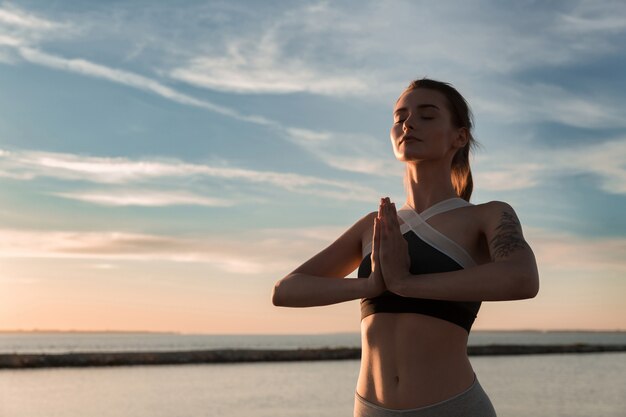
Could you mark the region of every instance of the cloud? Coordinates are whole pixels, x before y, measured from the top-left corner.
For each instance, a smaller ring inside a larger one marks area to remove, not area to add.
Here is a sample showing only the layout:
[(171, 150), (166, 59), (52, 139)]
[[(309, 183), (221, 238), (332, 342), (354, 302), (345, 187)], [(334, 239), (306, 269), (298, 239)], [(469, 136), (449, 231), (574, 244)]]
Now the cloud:
[[(271, 127), (283, 135), (285, 139), (301, 146), (310, 152), (324, 163), (336, 169), (357, 172), (386, 176), (389, 170), (384, 167), (389, 164), (366, 154), (374, 148), (364, 147), (363, 136), (357, 141), (342, 142), (339, 134), (328, 132), (318, 132), (306, 129), (284, 126), (273, 120), (257, 115), (244, 115), (235, 110), (183, 94), (152, 79), (133, 73), (97, 64), (81, 59), (67, 59), (44, 53), (35, 49), (20, 46), (18, 50), (22, 58), (30, 62), (53, 68), (105, 79), (132, 87), (151, 92), (184, 105), (199, 107), (239, 120)], [(352, 155), (361, 153), (362, 156), (354, 158), (339, 158), (334, 154), (321, 149), (321, 142), (335, 146), (341, 144), (346, 148), (348, 154)]]
[[(252, 94), (282, 94), (303, 92), (338, 97), (367, 95), (372, 86), (376, 84), (376, 77), (365, 71), (356, 71), (352, 65), (346, 65), (346, 53), (353, 59), (364, 55), (354, 47), (347, 51), (351, 38), (364, 37), (363, 26), (359, 28), (355, 9), (350, 20), (345, 19), (341, 4), (331, 5), (324, 2), (313, 4), (293, 4), (263, 13), (259, 10), (251, 13), (229, 10), (229, 17), (241, 23), (235, 28), (230, 21), (218, 22), (194, 35), (194, 39), (178, 51), (179, 60), (169, 60), (170, 68), (161, 71), (163, 75), (198, 87), (221, 91)], [(212, 12), (197, 16), (184, 16), (183, 19), (203, 19)], [(370, 19), (368, 26), (378, 25), (376, 21)], [(368, 3), (362, 3), (358, 9), (369, 7)], [(322, 49), (327, 58), (319, 57)]]
[[(25, 45), (26, 41), (15, 38), (5, 38), (4, 45), (13, 47), (20, 58), (31, 63), (60, 70), (103, 79), (159, 95), (164, 98), (182, 104), (205, 109), (238, 120), (270, 127), (282, 135), (284, 139), (299, 145), (309, 145), (312, 139), (318, 140), (322, 138), (328, 139), (333, 135), (327, 132), (319, 132), (300, 128), (285, 126), (278, 122), (259, 115), (244, 115), (236, 110), (184, 94), (154, 79), (135, 73), (95, 63), (88, 60), (77, 58), (70, 59), (47, 53), (35, 48)], [(368, 173), (367, 166), (376, 168), (381, 166), (380, 162), (368, 163), (364, 161), (365, 156), (351, 160), (346, 160), (338, 163), (335, 156), (314, 147), (302, 146), (310, 151), (324, 163), (337, 169), (357, 172)], [(362, 143), (351, 142), (350, 153), (367, 152)], [(373, 169), (368, 172), (375, 175), (385, 175), (386, 170)], [(347, 80), (336, 81), (337, 86), (331, 86), (331, 90), (339, 85), (345, 86), (352, 84)], [(6, 57), (7, 62), (13, 63), (14, 58)], [(4, 40), (0, 36), (0, 43)]]
[[(598, 144), (598, 138), (588, 138), (587, 145), (560, 147), (549, 149), (538, 149), (532, 152), (528, 151), (529, 144), (521, 140), (517, 143), (507, 142), (506, 146), (476, 156), (477, 163), (473, 164), (473, 174), (478, 187), (489, 190), (509, 190), (529, 188), (541, 183), (549, 178), (557, 179), (561, 177), (585, 173), (597, 176), (602, 190), (612, 194), (626, 194), (626, 137), (615, 137)], [(524, 156), (520, 162), (520, 155)]]
[(489, 170), (482, 168), (473, 174), (475, 183), (482, 189), (493, 191), (506, 191), (531, 188), (540, 183), (545, 169), (543, 165), (536, 163), (518, 163), (516, 164), (502, 164), (505, 166)]
[(128, 71), (112, 68), (82, 59), (68, 59), (45, 53), (36, 49), (27, 47), (19, 47), (18, 51), (22, 58), (29, 62), (48, 67), (104, 79), (153, 93), (170, 100), (186, 105), (203, 108), (227, 116), (243, 121), (266, 125), (275, 125), (275, 122), (258, 115), (247, 116), (227, 107), (221, 106), (205, 100), (201, 100), (179, 92), (155, 80)]
[(382, 140), (366, 134), (352, 134), (326, 131), (318, 132), (302, 129), (289, 128), (288, 132), (290, 136), (288, 140), (298, 145), (327, 165), (336, 169), (374, 176), (385, 177), (401, 177), (405, 165), (396, 160), (391, 149), (391, 145), (388, 138)]
[[(171, 18), (195, 21), (211, 17), (212, 27), (200, 26), (188, 33), (193, 39), (174, 36), (166, 39), (154, 18), (132, 15), (148, 34), (140, 40), (141, 45), (162, 43), (162, 60), (149, 68), (150, 72), (203, 87), (235, 92), (282, 93), (300, 91), (344, 97), (348, 95), (387, 101), (400, 90), (398, 79), (405, 79), (408, 69), (454, 76), (481, 118), (497, 120), (500, 124), (550, 122), (584, 128), (626, 128), (626, 114), (616, 97), (601, 91), (594, 93), (541, 82), (522, 83), (514, 79), (514, 73), (534, 68), (545, 69), (585, 62), (595, 57), (614, 53), (621, 43), (616, 35), (622, 33), (624, 4), (620, 2), (601, 3), (583, 1), (563, 12), (555, 5), (539, 10), (519, 8), (512, 11), (494, 7), (490, 1), (483, 1), (482, 13), (469, 20), (464, 16), (475, 11), (476, 6), (438, 4), (416, 13), (415, 4), (399, 3), (392, 8), (378, 2), (364, 3), (358, 10), (324, 2), (260, 14), (243, 8), (222, 8), (217, 5), (187, 9)], [(384, 177), (401, 176), (402, 166), (394, 159), (386, 142), (362, 134), (351, 135), (323, 130), (317, 131), (284, 125), (261, 115), (250, 115), (183, 93), (155, 78), (77, 58), (67, 58), (45, 52), (38, 45), (51, 35), (55, 37), (79, 33), (87, 38), (98, 29), (100, 37), (114, 36), (93, 15), (85, 16), (79, 26), (78, 15), (70, 22), (59, 23), (16, 8), (3, 7), (0, 16), (12, 28), (31, 32), (0, 32), (0, 40), (21, 59), (34, 64), (107, 80), (152, 93), (181, 104), (202, 108), (239, 120), (271, 127), (285, 139), (303, 148), (328, 166), (338, 170)], [(532, 187), (551, 162), (542, 159), (496, 167), (492, 165), (476, 173), (487, 188), (495, 190)], [(406, 39), (405, 27), (415, 27), (417, 37), (424, 41), (403, 43), (402, 60), (393, 46)], [(616, 189), (608, 178), (617, 172), (619, 178), (623, 170), (612, 162), (612, 171), (587, 167), (607, 179), (608, 188)], [(123, 27), (132, 14), (116, 14), (116, 28)], [(30, 175), (0, 168), (0, 175), (18, 178)], [(455, 30), (440, 24), (441, 16), (447, 16)], [(556, 169), (571, 172), (571, 164), (557, 164)], [(387, 17), (392, 13), (396, 23), (390, 28)], [(231, 25), (233, 17), (240, 21), (236, 28)], [(0, 60), (14, 59), (0, 53)], [(449, 69), (463, 67), (462, 74)]]
[(63, 27), (64, 25), (38, 17), (30, 13), (27, 13), (22, 10), (15, 8), (9, 8), (5, 7), (0, 8), (0, 22), (9, 26), (32, 29), (40, 31), (55, 30)]
[(623, 1), (618, 0), (608, 1), (583, 0), (578, 2), (569, 13), (561, 13), (557, 15), (555, 31), (560, 32), (578, 35), (596, 33), (604, 33), (613, 34), (626, 31), (626, 6)]
[(7, 52), (7, 47), (11, 48), (22, 47), (38, 43), (44, 40), (73, 38), (79, 36), (82, 32), (78, 25), (71, 22), (59, 22), (44, 18), (14, 6), (5, 4), (0, 6), (0, 53), (7, 58), (2, 62), (11, 63), (15, 63), (14, 57), (10, 56)]
[(535, 82), (523, 84), (512, 80), (507, 85), (501, 84), (486, 86), (482, 94), (470, 100), (475, 112), (482, 118), (486, 120), (492, 117), (496, 117), (499, 124), (553, 122), (573, 127), (594, 129), (619, 128), (626, 128), (626, 114), (622, 106), (618, 105), (617, 99), (608, 95), (602, 91), (586, 91), (582, 88), (572, 91), (562, 87), (541, 82)]
[[(56, 38), (83, 36), (90, 26), (84, 22), (80, 25), (71, 23), (60, 23), (38, 17), (21, 9), (0, 7), (0, 21), (9, 25), (9, 29), (0, 29), (0, 46), (9, 47), (22, 59), (31, 63), (51, 68), (107, 80), (152, 93), (181, 104), (202, 108), (239, 120), (264, 125), (273, 126), (277, 123), (257, 115), (244, 115), (233, 109), (184, 94), (154, 79), (135, 73), (95, 63), (85, 59), (77, 58), (66, 58), (45, 52), (36, 47), (41, 41)], [(15, 63), (15, 58), (7, 55), (2, 61), (8, 63)]]
[(587, 172), (597, 175), (600, 179), (600, 186), (603, 191), (613, 194), (626, 194), (626, 137), (600, 143), (595, 143), (588, 147), (573, 149), (566, 149), (555, 152), (560, 154), (558, 165), (572, 172)]
[(598, 237), (591, 239), (587, 236), (577, 236), (566, 232), (554, 231), (534, 227), (524, 226), (525, 237), (533, 249), (540, 269), (552, 272), (557, 271), (561, 274), (571, 271), (577, 274), (583, 272), (589, 272), (589, 279), (594, 279), (594, 274), (608, 273), (615, 274), (621, 274), (626, 273), (626, 262), (623, 255), (626, 251), (626, 237)]
[[(374, 189), (357, 183), (297, 174), (268, 171), (253, 170), (235, 167), (185, 163), (177, 160), (134, 160), (119, 157), (114, 158), (83, 156), (74, 154), (31, 151), (14, 151), (0, 150), (0, 175), (19, 180), (32, 180), (38, 177), (49, 177), (62, 180), (85, 181), (101, 184), (126, 184), (147, 182), (161, 178), (182, 178), (195, 177), (247, 182), (251, 184), (265, 184), (298, 193), (346, 201), (371, 201), (376, 199), (377, 194)], [(166, 192), (158, 195), (154, 192), (146, 193), (139, 192), (132, 198), (124, 191), (96, 191), (74, 193), (56, 193), (67, 198), (72, 198), (104, 204), (122, 204), (122, 202), (146, 205), (158, 202), (167, 203), (187, 201), (205, 204), (218, 204), (218, 200), (207, 200), (195, 195)], [(222, 205), (227, 200), (220, 200)], [(120, 192), (128, 196), (123, 197)]]
[[(561, 4), (547, 4), (542, 7), (525, 7), (501, 8), (493, 0), (468, 3), (437, 3), (425, 8), (413, 2), (380, 3), (362, 1), (356, 9), (345, 3), (320, 2), (313, 5), (294, 5), (267, 13), (232, 14), (240, 24), (235, 28), (230, 20), (199, 32), (193, 42), (187, 42), (178, 55), (188, 59), (178, 59), (168, 75), (196, 86), (224, 91), (280, 94), (297, 91), (340, 96), (378, 96), (397, 93), (399, 76), (405, 80), (407, 72), (451, 74), (456, 67), (475, 79), (475, 75), (484, 74), (500, 76), (534, 68), (553, 67), (581, 62), (591, 57), (614, 52), (620, 41), (607, 37), (607, 32), (589, 33), (589, 28), (623, 29), (626, 8), (618, 3), (590, 6), (590, 2), (583, 2), (570, 13), (560, 11)], [(203, 17), (186, 15), (180, 17), (195, 20)], [(501, 82), (487, 76), (490, 82)], [(569, 12), (573, 7), (562, 7)]]
[(193, 57), (183, 66), (172, 69), (168, 74), (171, 78), (201, 87), (221, 91), (240, 93), (262, 93), (281, 94), (299, 92), (309, 92), (317, 94), (337, 96), (346, 94), (351, 95), (366, 91), (373, 80), (365, 80), (363, 75), (356, 77), (354, 73), (344, 70), (345, 74), (321, 74), (319, 70), (304, 59), (293, 56), (287, 57), (281, 44), (286, 43), (287, 38), (273, 27), (258, 38), (255, 34), (249, 34), (247, 39), (231, 39), (223, 46), (224, 50), (213, 55), (204, 55)]
[[(254, 231), (255, 239), (249, 240), (249, 230), (241, 232), (231, 230), (227, 236), (197, 237), (176, 237), (124, 232), (44, 231), (5, 229), (0, 229), (0, 258), (48, 258), (97, 260), (105, 264), (117, 261), (158, 261), (206, 263), (224, 272), (249, 275), (286, 273), (288, 268), (293, 268), (293, 263), (319, 249), (320, 230), (311, 230), (308, 236), (301, 228), (289, 237), (289, 230), (283, 230), (284, 234), (277, 236), (263, 230)], [(326, 240), (340, 232), (339, 228), (321, 228), (328, 233)]]
[[(0, 8), (0, 21), (18, 29), (0, 31), (0, 46), (11, 47), (25, 61), (42, 66), (107, 80), (125, 85), (155, 94), (167, 99), (186, 105), (203, 108), (239, 120), (263, 125), (276, 126), (276, 122), (257, 115), (244, 115), (233, 109), (184, 94), (154, 79), (135, 73), (95, 63), (85, 59), (77, 58), (66, 58), (44, 52), (35, 46), (43, 40), (50, 36), (60, 38), (84, 35), (90, 25), (84, 23), (81, 25), (69, 23), (61, 23), (41, 18), (18, 8), (6, 8)], [(7, 57), (6, 62), (10, 62)]]
[(221, 198), (211, 198), (202, 196), (187, 192), (176, 192), (133, 190), (109, 190), (105, 191), (70, 192), (50, 193), (50, 194), (61, 197), (106, 206), (135, 206), (158, 207), (176, 205), (196, 205), (212, 207), (224, 207), (236, 205), (237, 202)]
[[(68, 231), (47, 231), (0, 229), (0, 258), (54, 258), (91, 260), (104, 269), (116, 261), (156, 261), (207, 263), (224, 272), (249, 275), (268, 274), (286, 274), (329, 245), (351, 225), (347, 224), (341, 227), (320, 225), (296, 228), (262, 228), (254, 230), (255, 240), (247, 239), (252, 230), (230, 231), (227, 236), (177, 237), (115, 231), (102, 232)], [(593, 239), (545, 229), (525, 226), (525, 237), (533, 249), (540, 271), (550, 274), (554, 272), (574, 271), (578, 274), (586, 271), (590, 280), (601, 273), (620, 274), (626, 273), (626, 263), (623, 258), (626, 248), (626, 237), (605, 237)]]

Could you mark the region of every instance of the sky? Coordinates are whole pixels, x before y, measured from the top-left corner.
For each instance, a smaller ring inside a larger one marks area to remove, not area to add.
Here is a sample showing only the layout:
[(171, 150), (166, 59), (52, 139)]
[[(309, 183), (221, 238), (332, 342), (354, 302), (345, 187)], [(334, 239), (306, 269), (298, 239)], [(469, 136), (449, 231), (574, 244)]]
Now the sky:
[(483, 302), (472, 330), (626, 330), (626, 105), (626, 4), (622, 1), (377, 1), (106, 1), (27, 1), (0, 3), (0, 330), (137, 330), (219, 334), (360, 332), (359, 300), (306, 308), (275, 307), (271, 302), (273, 284), (330, 244), (362, 216), (377, 209), (380, 197), (388, 196), (399, 206), (404, 202), (403, 163), (395, 159), (389, 137), (395, 100), (413, 79), (427, 77), (452, 83), (468, 100), (474, 116), (476, 138), (481, 145), (470, 158), (474, 180), (473, 205), (495, 200), (509, 202), (519, 217), (526, 240), (534, 251), (540, 276), (540, 291), (534, 299)]

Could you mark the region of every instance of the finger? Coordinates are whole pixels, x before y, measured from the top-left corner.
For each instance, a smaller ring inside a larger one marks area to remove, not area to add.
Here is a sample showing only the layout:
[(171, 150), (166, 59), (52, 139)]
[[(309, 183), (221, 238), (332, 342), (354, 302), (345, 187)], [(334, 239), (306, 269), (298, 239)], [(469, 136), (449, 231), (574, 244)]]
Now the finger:
[(380, 220), (380, 236), (381, 240), (385, 240), (387, 236), (388, 227), (388, 223), (387, 218), (385, 214), (383, 214), (383, 216)]
[(394, 210), (393, 203), (392, 204), (388, 198), (387, 209), (387, 219), (388, 230), (389, 232), (393, 232), (397, 227), (398, 222), (397, 221), (397, 217)]
[(388, 212), (388, 206), (386, 202), (387, 201), (383, 201), (382, 208), (382, 214), (383, 220), (385, 220), (387, 216)]
[(375, 256), (376, 247), (377, 233), (377, 218), (374, 218), (373, 232), (372, 239), (372, 248), (371, 255), (374, 256)]
[(372, 242), (373, 240), (374, 244), (376, 243), (378, 238), (379, 238), (379, 231), (378, 233), (379, 223), (378, 218), (374, 218), (374, 222), (373, 233)]
[(395, 205), (395, 203), (391, 203), (390, 206), (390, 216), (392, 219), (392, 224), (394, 228), (399, 228), (399, 223), (397, 217), (397, 213)]
[(378, 229), (378, 218), (376, 217), (374, 217), (374, 227), (372, 231), (372, 242), (376, 243), (376, 239), (379, 237), (378, 233), (376, 229)]
[(380, 220), (376, 219), (374, 219), (374, 236), (372, 239), (373, 242), (372, 247), (372, 254), (374, 255), (374, 259), (378, 259), (378, 257), (380, 250)]

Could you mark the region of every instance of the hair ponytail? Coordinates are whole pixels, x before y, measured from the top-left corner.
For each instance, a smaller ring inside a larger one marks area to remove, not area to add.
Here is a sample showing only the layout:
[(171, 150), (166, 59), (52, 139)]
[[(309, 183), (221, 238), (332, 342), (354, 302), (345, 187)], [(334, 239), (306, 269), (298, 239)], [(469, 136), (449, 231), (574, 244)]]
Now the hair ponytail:
[(469, 158), (470, 146), (471, 146), (469, 141), (462, 149), (459, 149), (453, 158), (451, 168), (451, 180), (452, 184), (455, 189), (458, 196), (469, 202), (473, 189), (473, 182)]

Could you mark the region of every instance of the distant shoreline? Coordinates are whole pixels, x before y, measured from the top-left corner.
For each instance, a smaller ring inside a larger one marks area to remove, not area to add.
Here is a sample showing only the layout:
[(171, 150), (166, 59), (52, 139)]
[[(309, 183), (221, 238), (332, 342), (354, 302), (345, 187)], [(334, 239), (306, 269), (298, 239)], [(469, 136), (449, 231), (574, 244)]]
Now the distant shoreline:
[[(312, 333), (212, 333), (192, 332), (170, 331), (132, 330), (81, 330), (37, 329), (25, 330), (21, 329), (13, 330), (0, 329), (0, 334), (30, 334), (53, 333), (90, 334), (147, 334), (180, 335), (225, 336), (292, 336), (296, 335), (301, 336), (319, 336), (343, 334), (359, 334), (359, 332), (334, 332)], [(625, 333), (626, 329), (585, 329), (581, 330), (573, 329), (552, 329), (548, 330), (532, 329), (509, 330), (505, 329), (473, 329), (471, 333)]]
[[(0, 369), (12, 369), (66, 367), (155, 365), (259, 362), (335, 360), (348, 360), (361, 359), (361, 348), (339, 348), (303, 349), (225, 349), (190, 351), (115, 352), (64, 353), (60, 354), (0, 354)], [(626, 345), (604, 345), (575, 343), (566, 345), (496, 345), (468, 346), (468, 356), (482, 356), (552, 354), (571, 354), (613, 352), (626, 352)]]

